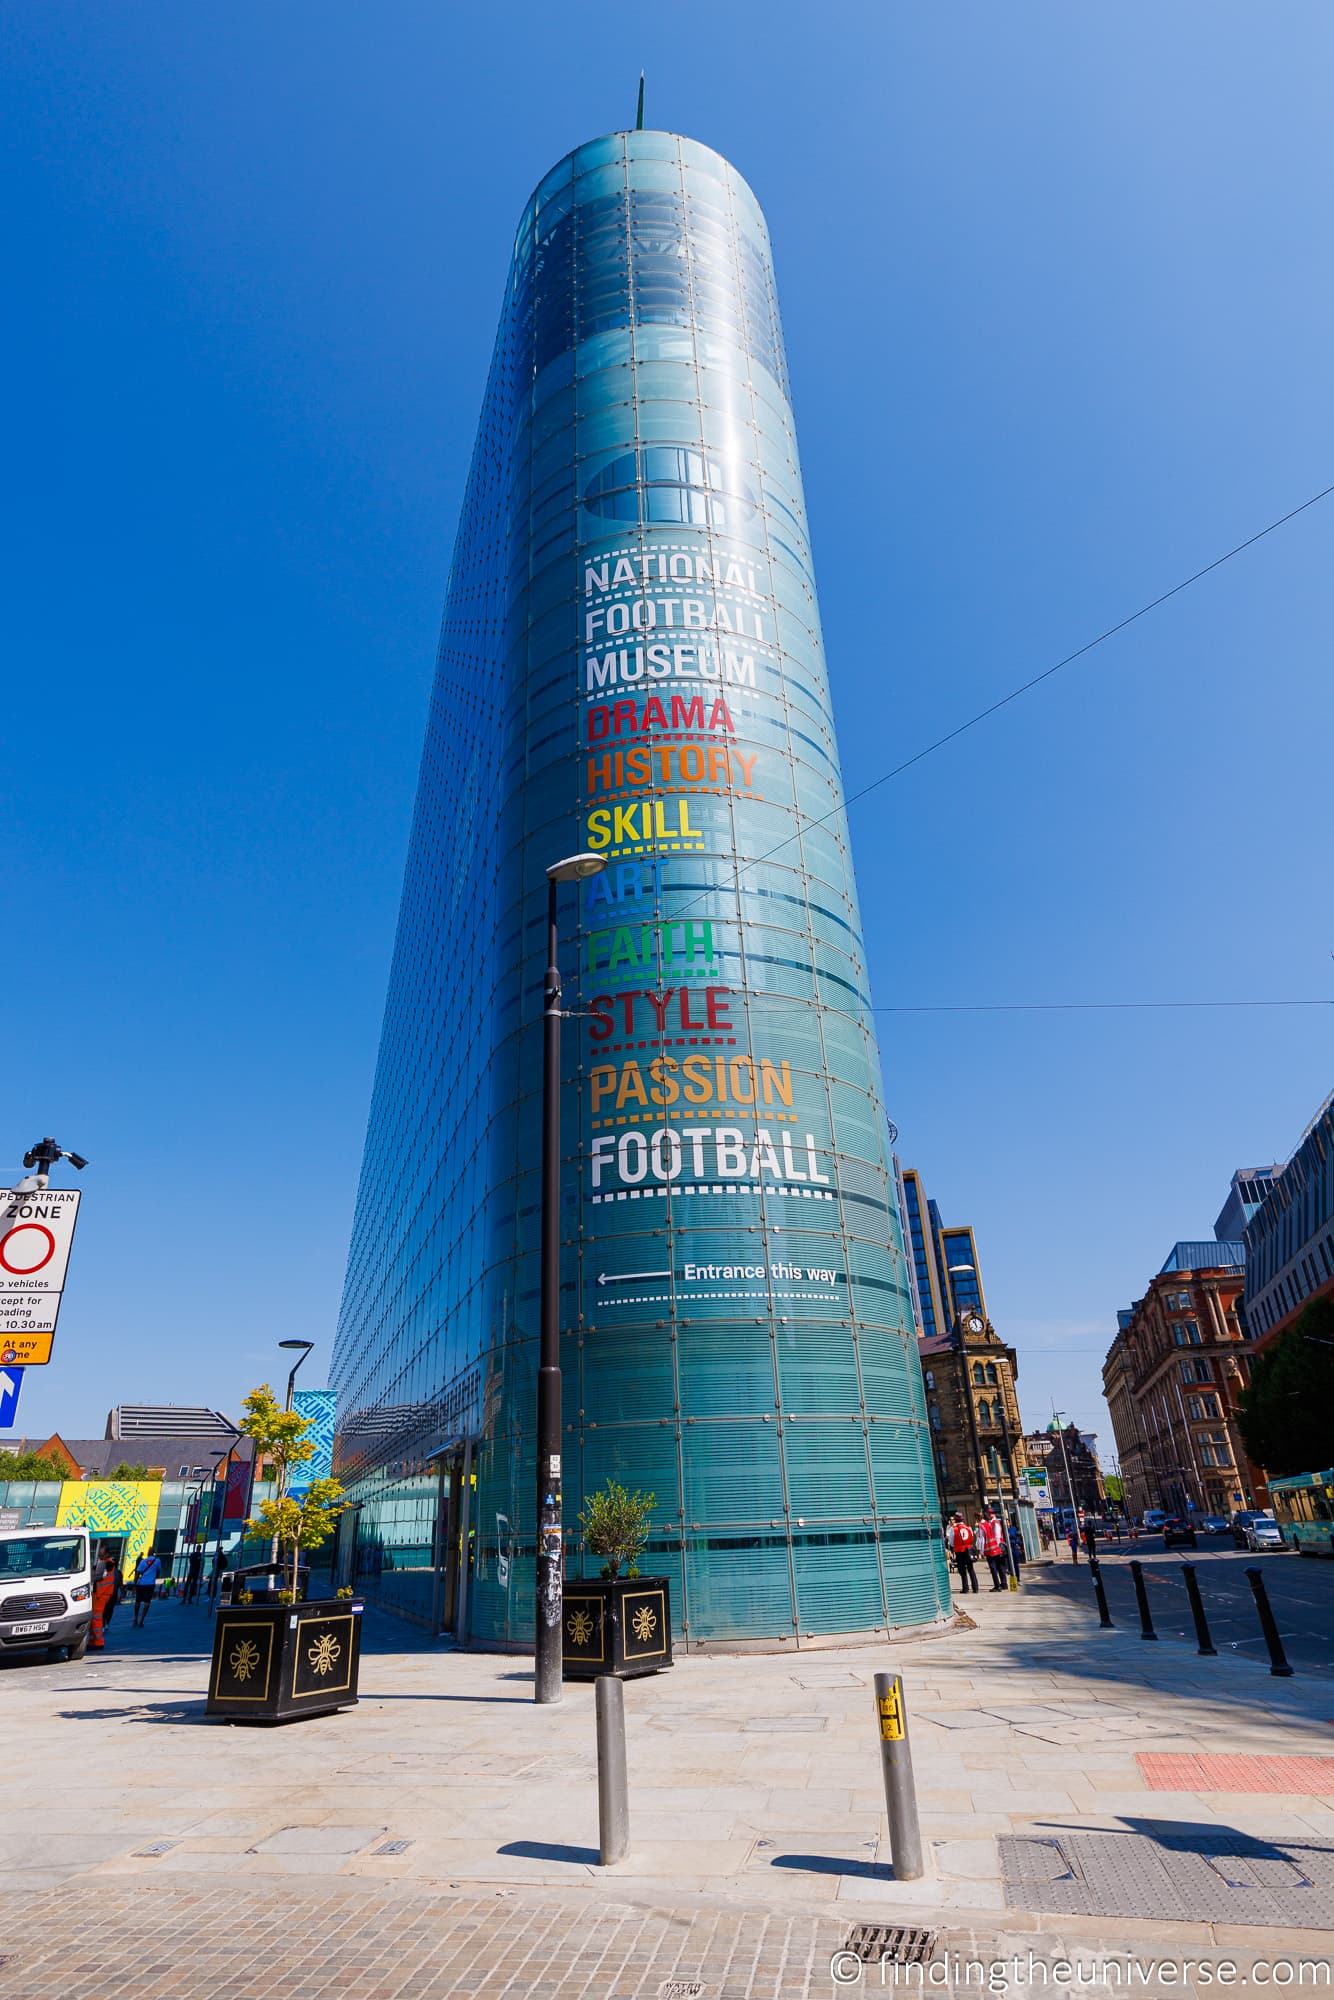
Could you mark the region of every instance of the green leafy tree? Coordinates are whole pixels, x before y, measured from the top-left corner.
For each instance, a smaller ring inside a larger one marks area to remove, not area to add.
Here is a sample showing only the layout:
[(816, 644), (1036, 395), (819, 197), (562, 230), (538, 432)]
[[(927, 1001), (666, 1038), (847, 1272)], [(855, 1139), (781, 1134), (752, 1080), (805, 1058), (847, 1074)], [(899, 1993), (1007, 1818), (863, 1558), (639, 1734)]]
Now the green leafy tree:
[(1334, 1298), (1313, 1300), (1288, 1330), (1253, 1360), (1249, 1385), (1239, 1397), (1238, 1424), (1249, 1457), (1276, 1476), (1325, 1469), (1334, 1463)]
[(1122, 1478), (1117, 1475), (1106, 1475), (1104, 1479), (1104, 1488), (1107, 1499), (1121, 1505), (1124, 1500), (1124, 1487)]
[(27, 1481), (64, 1481), (71, 1476), (65, 1463), (54, 1456), (45, 1456), (39, 1452), (4, 1450), (0, 1452), (0, 1481), (20, 1480)]
[(321, 1547), (328, 1538), (345, 1503), (341, 1483), (333, 1479), (314, 1480), (300, 1500), (289, 1492), (293, 1470), (310, 1462), (316, 1447), (307, 1435), (312, 1420), (282, 1407), (268, 1384), (263, 1384), (244, 1398), (241, 1432), (253, 1440), (256, 1459), (268, 1459), (274, 1476), (274, 1496), (262, 1502), (257, 1514), (247, 1525), (270, 1537), (291, 1563), (290, 1589), (294, 1596), (298, 1586), (300, 1553)]
[(609, 1480), (605, 1487), (589, 1496), (580, 1514), (580, 1525), (585, 1543), (592, 1553), (603, 1558), (602, 1575), (609, 1580), (617, 1578), (624, 1563), (627, 1576), (638, 1576), (638, 1558), (648, 1542), (650, 1520), (655, 1501), (655, 1494), (639, 1492), (632, 1493), (619, 1483)]
[(111, 1481), (144, 1482), (151, 1479), (160, 1480), (163, 1476), (161, 1472), (153, 1473), (141, 1462), (133, 1464), (123, 1461), (107, 1476)]

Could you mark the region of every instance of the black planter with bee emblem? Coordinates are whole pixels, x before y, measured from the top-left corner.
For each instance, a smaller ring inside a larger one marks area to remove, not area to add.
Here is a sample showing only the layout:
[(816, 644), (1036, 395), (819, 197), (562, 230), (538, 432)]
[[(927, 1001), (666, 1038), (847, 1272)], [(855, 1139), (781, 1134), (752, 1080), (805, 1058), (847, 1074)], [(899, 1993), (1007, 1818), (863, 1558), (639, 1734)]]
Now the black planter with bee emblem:
[(285, 1722), (357, 1704), (363, 1602), (333, 1598), (289, 1604), (265, 1602), (221, 1606), (217, 1612), (206, 1713), (232, 1721)]
[(673, 1665), (669, 1586), (665, 1577), (621, 1577), (613, 1580), (597, 1579), (572, 1580), (565, 1584), (563, 1610), (563, 1677), (570, 1679), (594, 1679), (604, 1674), (627, 1678), (659, 1670)]

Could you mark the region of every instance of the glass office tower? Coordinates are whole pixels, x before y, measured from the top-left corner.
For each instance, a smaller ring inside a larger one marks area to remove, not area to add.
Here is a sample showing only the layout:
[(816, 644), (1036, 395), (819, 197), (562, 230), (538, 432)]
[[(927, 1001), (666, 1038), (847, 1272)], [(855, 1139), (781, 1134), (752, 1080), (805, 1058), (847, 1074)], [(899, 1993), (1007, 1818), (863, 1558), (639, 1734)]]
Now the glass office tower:
[(521, 219), (454, 553), (335, 1357), (340, 1467), (359, 1509), (340, 1541), (339, 1564), (390, 1603), (483, 1644), (532, 1638), (542, 976), (547, 865), (583, 849), (605, 857), (605, 873), (560, 892), (565, 1002), (561, 1299), (567, 1574), (584, 1572), (576, 1525), (583, 1497), (611, 1477), (656, 1496), (647, 1570), (668, 1574), (681, 1638), (784, 1640), (933, 1621), (949, 1597), (768, 236), (750, 188), (719, 154), (665, 132), (632, 131), (583, 145), (543, 179)]

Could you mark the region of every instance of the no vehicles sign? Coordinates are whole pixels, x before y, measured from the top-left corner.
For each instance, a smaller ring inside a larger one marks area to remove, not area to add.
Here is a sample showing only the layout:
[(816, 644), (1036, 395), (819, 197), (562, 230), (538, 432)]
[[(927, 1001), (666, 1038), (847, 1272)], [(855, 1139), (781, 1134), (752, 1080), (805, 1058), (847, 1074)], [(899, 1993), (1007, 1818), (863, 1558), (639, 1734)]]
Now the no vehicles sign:
[(42, 1365), (49, 1360), (80, 1200), (79, 1190), (55, 1189), (27, 1192), (0, 1188), (0, 1364)]

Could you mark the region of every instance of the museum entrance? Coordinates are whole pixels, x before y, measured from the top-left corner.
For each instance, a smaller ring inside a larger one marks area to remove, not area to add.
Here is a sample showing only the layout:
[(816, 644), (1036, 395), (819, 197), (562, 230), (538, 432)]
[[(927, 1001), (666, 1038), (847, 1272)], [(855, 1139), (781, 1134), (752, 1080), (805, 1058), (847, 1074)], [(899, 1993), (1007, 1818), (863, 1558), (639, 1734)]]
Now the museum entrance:
[(462, 1641), (468, 1632), (469, 1600), (475, 1566), (476, 1525), (475, 1521), (476, 1477), (473, 1440), (466, 1439), (443, 1448), (433, 1456), (438, 1475), (434, 1562), (436, 1576), (433, 1630)]

